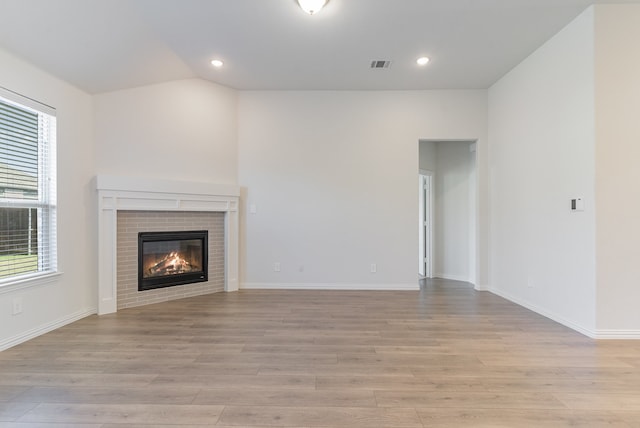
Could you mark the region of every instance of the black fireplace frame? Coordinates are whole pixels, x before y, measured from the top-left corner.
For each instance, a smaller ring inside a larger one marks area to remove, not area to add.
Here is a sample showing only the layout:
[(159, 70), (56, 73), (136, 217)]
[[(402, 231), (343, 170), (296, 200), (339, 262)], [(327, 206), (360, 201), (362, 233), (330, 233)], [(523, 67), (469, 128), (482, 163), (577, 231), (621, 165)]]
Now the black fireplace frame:
[[(208, 230), (199, 230), (195, 231), (148, 232), (138, 232), (138, 291), (145, 291), (154, 289), (208, 281)], [(146, 242), (171, 241), (188, 240), (197, 240), (202, 240), (202, 269), (201, 271), (154, 277), (150, 277), (144, 278), (143, 271), (143, 244)]]

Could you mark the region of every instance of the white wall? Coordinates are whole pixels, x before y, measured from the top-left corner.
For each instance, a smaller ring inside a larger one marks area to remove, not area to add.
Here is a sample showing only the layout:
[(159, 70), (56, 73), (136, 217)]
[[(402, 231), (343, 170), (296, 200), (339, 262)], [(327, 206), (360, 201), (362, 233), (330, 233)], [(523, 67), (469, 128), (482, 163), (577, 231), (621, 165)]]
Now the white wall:
[(626, 5), (599, 5), (595, 7), (596, 101), (596, 199), (597, 221), (597, 328), (600, 335), (633, 333), (636, 337), (640, 337), (640, 256), (640, 165), (640, 51), (637, 47), (640, 36), (640, 4)]
[(436, 158), (437, 172), (435, 178), (434, 258), (434, 276), (462, 281), (473, 282), (474, 274), (470, 257), (475, 257), (474, 244), (472, 225), (472, 221), (475, 215), (475, 209), (471, 202), (472, 189), (475, 184), (473, 177), (475, 173), (470, 148), (471, 143), (458, 141), (439, 141), (436, 146)]
[[(489, 89), (490, 247), (490, 290), (584, 332), (593, 332), (595, 325), (595, 207), (594, 194), (595, 167), (594, 106), (594, 48), (593, 9), (589, 9)], [(570, 213), (570, 198), (584, 197), (586, 210), (580, 213)]]
[(138, 176), (188, 181), (236, 184), (237, 177), (237, 91), (199, 79), (189, 79), (100, 94), (94, 97), (95, 118), (96, 165), (98, 174)]
[[(0, 84), (6, 88), (56, 108), (57, 112), (58, 182), (58, 241), (59, 267), (64, 273), (51, 282), (9, 292), (0, 288), (0, 349), (6, 348), (33, 336), (92, 313), (96, 306), (96, 283), (97, 255), (96, 238), (97, 218), (94, 194), (90, 181), (94, 174), (94, 157), (92, 139), (92, 115), (91, 96), (26, 63), (5, 51), (0, 50)], [(23, 298), (23, 313), (12, 317), (12, 302), (14, 298)]]
[[(419, 164), (417, 142), (421, 139), (479, 139), (482, 148), (486, 137), (486, 91), (413, 91), (355, 92), (343, 91), (259, 92), (247, 91), (239, 95), (239, 183), (244, 188), (242, 230), (245, 246), (242, 257), (242, 287), (336, 287), (397, 288), (418, 286), (415, 262), (418, 240), (415, 224), (417, 215), (416, 174)], [(256, 214), (246, 214), (247, 204), (256, 206)], [(273, 262), (281, 262), (281, 272), (273, 272)], [(370, 263), (377, 263), (378, 273), (370, 273)]]

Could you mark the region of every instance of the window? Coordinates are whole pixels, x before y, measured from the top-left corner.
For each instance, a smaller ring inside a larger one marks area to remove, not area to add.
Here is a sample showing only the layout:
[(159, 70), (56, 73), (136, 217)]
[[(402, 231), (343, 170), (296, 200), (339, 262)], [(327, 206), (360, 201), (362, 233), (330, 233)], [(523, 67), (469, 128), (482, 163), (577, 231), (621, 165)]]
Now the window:
[(15, 281), (57, 272), (56, 239), (56, 190), (55, 153), (56, 125), (55, 110), (9, 91), (0, 89), (0, 286)]

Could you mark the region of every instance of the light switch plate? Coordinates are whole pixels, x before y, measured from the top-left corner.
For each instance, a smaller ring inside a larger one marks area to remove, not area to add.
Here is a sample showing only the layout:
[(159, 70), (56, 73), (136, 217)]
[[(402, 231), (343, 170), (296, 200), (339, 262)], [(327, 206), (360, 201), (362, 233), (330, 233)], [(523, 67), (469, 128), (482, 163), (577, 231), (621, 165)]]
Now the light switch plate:
[(571, 198), (571, 203), (570, 207), (572, 212), (584, 211), (584, 202), (583, 198), (573, 198), (572, 200)]

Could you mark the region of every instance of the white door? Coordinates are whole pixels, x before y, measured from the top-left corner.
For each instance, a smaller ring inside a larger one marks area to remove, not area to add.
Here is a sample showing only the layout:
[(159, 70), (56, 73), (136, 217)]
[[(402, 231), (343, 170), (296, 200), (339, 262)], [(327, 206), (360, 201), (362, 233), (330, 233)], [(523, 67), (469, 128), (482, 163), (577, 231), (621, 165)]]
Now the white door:
[(419, 174), (419, 266), (419, 275), (422, 277), (432, 278), (432, 220), (432, 173), (426, 172)]

